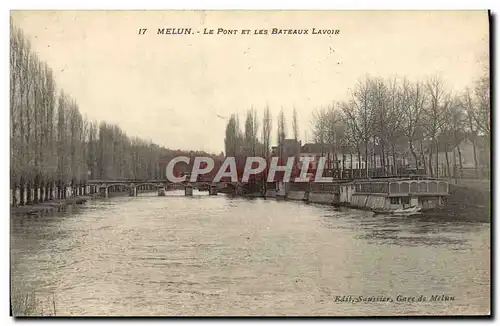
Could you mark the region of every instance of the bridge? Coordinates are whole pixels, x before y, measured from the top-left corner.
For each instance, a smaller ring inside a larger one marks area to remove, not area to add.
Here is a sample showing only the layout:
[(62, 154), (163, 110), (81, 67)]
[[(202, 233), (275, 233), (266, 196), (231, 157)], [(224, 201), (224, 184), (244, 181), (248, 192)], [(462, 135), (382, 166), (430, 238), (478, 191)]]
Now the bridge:
[(216, 195), (218, 191), (224, 188), (229, 187), (236, 191), (240, 187), (240, 183), (230, 182), (220, 182), (214, 183), (210, 181), (201, 180), (196, 182), (191, 182), (187, 181), (180, 183), (173, 183), (165, 179), (160, 179), (156, 180), (90, 180), (86, 183), (91, 187), (91, 193), (98, 193), (108, 198), (110, 192), (122, 192), (127, 191), (130, 196), (137, 196), (138, 192), (143, 191), (157, 191), (164, 187), (165, 190), (174, 189), (185, 190), (186, 195), (192, 195), (192, 190), (195, 189), (209, 191), (211, 195)]

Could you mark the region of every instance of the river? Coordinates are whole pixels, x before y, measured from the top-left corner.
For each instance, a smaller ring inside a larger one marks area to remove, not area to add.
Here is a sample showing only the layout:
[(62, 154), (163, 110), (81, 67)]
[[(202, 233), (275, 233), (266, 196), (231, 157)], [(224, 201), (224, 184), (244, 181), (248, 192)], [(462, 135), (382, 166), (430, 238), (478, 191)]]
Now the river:
[[(224, 195), (212, 196), (195, 192), (194, 197), (184, 197), (182, 192), (173, 191), (162, 197), (147, 193), (134, 198), (125, 197), (91, 201), (68, 212), (48, 216), (11, 219), (11, 280), (15, 288), (33, 289), (44, 311), (50, 311), (54, 302), (57, 315), (113, 316), (150, 315), (174, 316), (189, 315), (389, 315), (412, 314), (486, 314), (490, 309), (490, 224), (460, 220), (374, 216), (369, 212), (295, 202), (255, 199), (233, 198)], [(394, 302), (350, 302), (349, 295), (353, 298), (390, 297)], [(425, 296), (426, 301), (410, 302), (397, 301), (404, 298)], [(433, 295), (453, 297), (454, 301), (431, 301)]]

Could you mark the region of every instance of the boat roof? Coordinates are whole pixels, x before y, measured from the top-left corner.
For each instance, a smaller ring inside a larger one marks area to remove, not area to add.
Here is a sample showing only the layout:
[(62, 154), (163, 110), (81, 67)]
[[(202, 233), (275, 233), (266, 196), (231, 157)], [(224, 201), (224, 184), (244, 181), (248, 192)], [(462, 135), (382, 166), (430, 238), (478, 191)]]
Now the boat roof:
[(353, 180), (353, 182), (361, 183), (372, 182), (378, 182), (399, 181), (414, 181), (418, 180), (423, 181), (441, 181), (448, 182), (448, 180), (446, 179), (429, 177), (425, 176), (403, 176), (397, 177), (393, 176), (390, 176), (386, 177), (379, 177), (375, 178), (363, 179)]

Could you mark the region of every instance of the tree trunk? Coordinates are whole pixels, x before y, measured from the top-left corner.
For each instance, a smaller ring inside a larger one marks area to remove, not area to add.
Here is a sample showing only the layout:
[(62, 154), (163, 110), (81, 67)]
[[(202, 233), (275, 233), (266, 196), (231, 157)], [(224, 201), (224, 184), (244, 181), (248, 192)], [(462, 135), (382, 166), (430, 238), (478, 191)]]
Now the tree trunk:
[(368, 141), (366, 141), (365, 152), (365, 173), (366, 173), (365, 177), (368, 177)]
[[(455, 149), (453, 149), (453, 178), (456, 178), (457, 173), (456, 173), (457, 168), (456, 159)], [(457, 148), (459, 147), (457, 146), (456, 146)]]
[(432, 178), (433, 176), (432, 159), (433, 153), (433, 149), (431, 145), (431, 148), (429, 150), (429, 159), (428, 163), (429, 167), (429, 173)]
[(345, 153), (342, 153), (342, 166), (341, 179), (343, 179), (345, 168)]
[(13, 196), (12, 194), (13, 200), (12, 206), (15, 207), (17, 206), (17, 190), (18, 188), (16, 183), (14, 182), (12, 186), (13, 190)]
[(58, 199), (64, 199), (64, 192), (65, 194), (63, 187), (64, 183), (60, 181), (59, 180), (58, 189)]
[(462, 156), (461, 151), (459, 146), (457, 146), (458, 153), (459, 159), (460, 172), (460, 176), (463, 177), (463, 167)]
[(445, 150), (445, 156), (447, 167), (446, 171), (446, 175), (444, 176), (450, 176), (450, 165), (448, 153), (448, 145), (446, 145)]
[(425, 174), (427, 175), (428, 171), (427, 170), (427, 165), (425, 156), (423, 150), (423, 145), (421, 141), (420, 143), (421, 153), (421, 157), (423, 161), (423, 165)]
[(418, 163), (418, 159), (417, 155), (414, 150), (412, 141), (410, 139), (409, 143), (410, 147), (410, 151), (414, 159), (415, 163), (415, 168), (418, 169), (419, 167)]
[(391, 146), (389, 146), (387, 151), (384, 151), (383, 155), (384, 163), (383, 175), (386, 176), (390, 175), (392, 172), (393, 167), (392, 169), (393, 164), (391, 162), (391, 155), (392, 157), (391, 150)]
[(31, 205), (32, 203), (32, 199), (31, 188), (32, 182), (30, 181), (28, 181), (27, 186), (27, 196), (26, 203), (27, 205)]
[[(473, 147), (474, 167), (475, 165), (475, 176), (478, 177), (478, 167), (477, 152), (475, 139), (475, 135), (472, 141)], [(460, 158), (461, 168), (462, 170), (462, 161)]]
[(25, 188), (24, 179), (22, 176), (20, 179), (20, 183), (19, 187), (20, 191), (19, 190), (20, 196), (19, 201), (19, 205), (22, 206), (25, 204), (24, 197)]
[(38, 174), (35, 178), (34, 187), (34, 194), (33, 203), (35, 204), (39, 203), (39, 192), (38, 194), (40, 187), (40, 180)]
[(50, 199), (51, 189), (52, 191), (51, 187), (51, 183), (49, 180), (47, 183), (46, 181), (45, 187), (46, 191), (45, 189), (45, 201), (49, 201), (51, 198)]
[(436, 169), (435, 174), (436, 172), (436, 177), (439, 177), (439, 145), (436, 141), (436, 156), (435, 165)]
[(393, 143), (392, 148), (393, 168), (392, 175), (398, 174), (398, 172), (397, 167), (398, 169), (396, 158), (395, 146)]
[(351, 152), (350, 155), (350, 172), (351, 170), (350, 175), (351, 173), (350, 177), (351, 179), (355, 178), (353, 177), (354, 173), (353, 160), (354, 155)]
[[(373, 175), (375, 174), (377, 164), (376, 166), (376, 156), (375, 147), (373, 144), (373, 149), (371, 157), (371, 167)], [(370, 176), (371, 178), (371, 173)]]
[(385, 155), (385, 151), (384, 142), (382, 142), (381, 145), (380, 155), (381, 167), (383, 171), (383, 175), (386, 176), (386, 168)]
[(46, 200), (45, 196), (46, 192), (46, 185), (44, 181), (42, 180), (40, 184), (40, 202), (44, 202)]

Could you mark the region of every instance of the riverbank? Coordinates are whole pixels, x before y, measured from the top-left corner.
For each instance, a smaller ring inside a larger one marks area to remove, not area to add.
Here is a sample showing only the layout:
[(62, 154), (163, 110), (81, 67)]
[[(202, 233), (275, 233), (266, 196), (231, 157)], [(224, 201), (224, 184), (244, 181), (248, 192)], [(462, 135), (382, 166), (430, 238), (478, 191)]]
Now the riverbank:
[(40, 203), (15, 207), (11, 207), (11, 215), (21, 216), (24, 215), (36, 215), (43, 214), (51, 212), (57, 212), (65, 210), (67, 206), (74, 205), (79, 205), (84, 203), (89, 200), (98, 198), (100, 197), (96, 194), (92, 196), (79, 196), (70, 198), (62, 199), (57, 199)]
[(39, 317), (56, 316), (56, 310), (55, 294), (44, 298), (36, 295), (35, 290), (27, 291), (21, 287), (12, 286), (11, 291), (10, 302), (11, 314), (15, 317)]
[(427, 216), (446, 216), (452, 218), (458, 218), (472, 221), (487, 222), (491, 222), (491, 192), (489, 188), (482, 186), (479, 187), (475, 185), (470, 186), (463, 184), (450, 184), (450, 195), (445, 206), (443, 208), (434, 210), (426, 213)]
[[(97, 193), (90, 195), (75, 196), (70, 198), (62, 199), (55, 199), (35, 204), (11, 207), (10, 211), (11, 215), (18, 216), (33, 216), (42, 215), (47, 213), (58, 212), (66, 210), (68, 206), (72, 206), (79, 205), (83, 204), (90, 200), (100, 199), (104, 199), (106, 198)], [(113, 192), (108, 195), (109, 198), (116, 197), (122, 197), (129, 196), (129, 192)], [(150, 192), (156, 192), (155, 190)]]

